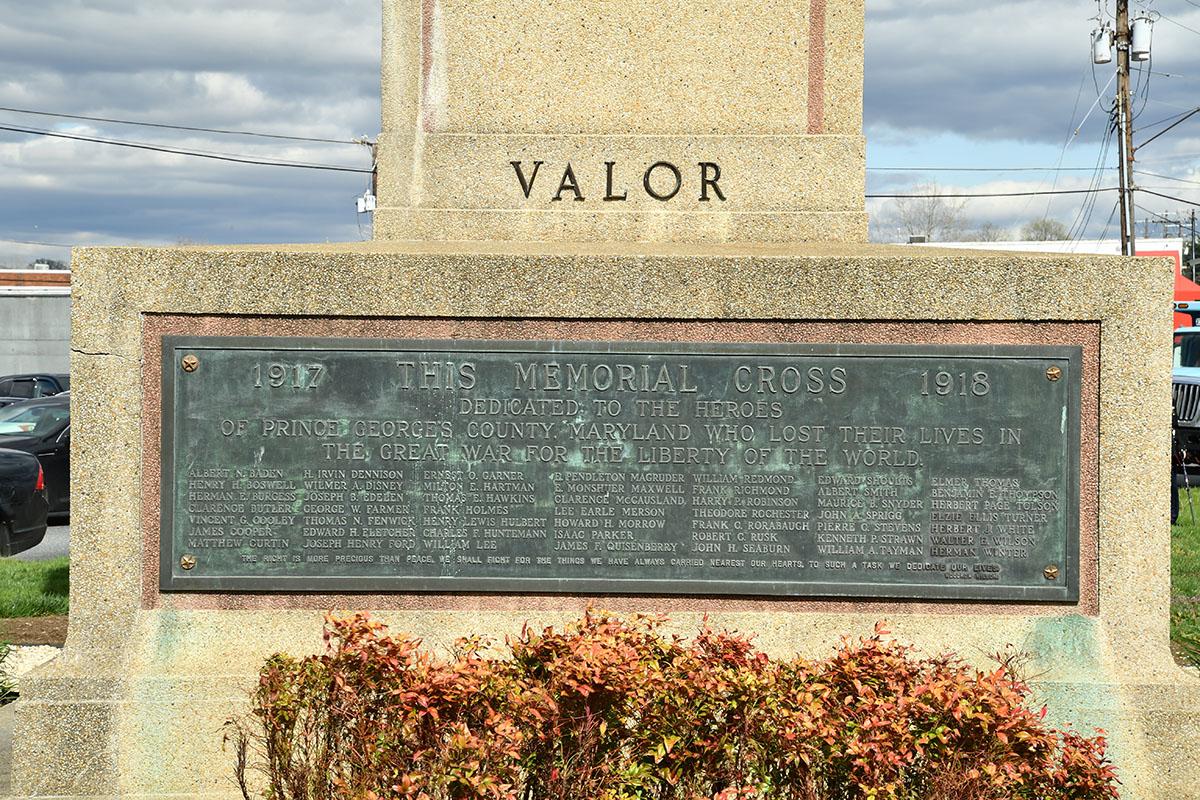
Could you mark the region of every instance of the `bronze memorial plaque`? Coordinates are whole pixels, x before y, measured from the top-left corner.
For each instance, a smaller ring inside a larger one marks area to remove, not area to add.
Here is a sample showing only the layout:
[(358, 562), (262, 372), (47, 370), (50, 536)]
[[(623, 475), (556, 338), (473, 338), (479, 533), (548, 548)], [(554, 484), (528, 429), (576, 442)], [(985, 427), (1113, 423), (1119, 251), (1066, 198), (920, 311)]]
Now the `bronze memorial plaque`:
[(165, 337), (163, 341), (161, 588), (166, 591), (458, 591), (910, 598), (1071, 602), (1078, 599), (1080, 349), (1071, 347), (888, 346)]

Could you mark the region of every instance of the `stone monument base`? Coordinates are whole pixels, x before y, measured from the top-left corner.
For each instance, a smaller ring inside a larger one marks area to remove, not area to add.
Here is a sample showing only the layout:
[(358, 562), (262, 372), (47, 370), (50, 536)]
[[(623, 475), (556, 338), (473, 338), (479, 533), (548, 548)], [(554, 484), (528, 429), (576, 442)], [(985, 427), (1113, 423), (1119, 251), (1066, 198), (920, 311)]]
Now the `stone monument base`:
[[(379, 619), (436, 647), (466, 634), (499, 635), (576, 618), (590, 602), (615, 611), (668, 612), (674, 629), (689, 634), (706, 613), (715, 625), (758, 633), (758, 645), (771, 654), (825, 655), (844, 635), (864, 635), (885, 618), (898, 638), (929, 652), (953, 651), (982, 666), (1008, 645), (1030, 655), (1028, 670), (1055, 723), (1106, 729), (1127, 799), (1189, 797), (1200, 782), (1200, 679), (1176, 666), (1169, 655), (1169, 475), (1171, 267), (1166, 261), (856, 246), (667, 246), (388, 243), (326, 246), (81, 250), (74, 255), (73, 379), (74, 459), (71, 623), (63, 656), (31, 677), (18, 704), (14, 773), (16, 794), (29, 797), (236, 797), (231, 754), (221, 750), (221, 724), (243, 709), (260, 663), (276, 650), (302, 654), (319, 650), (322, 615), (330, 609), (373, 609)], [(410, 593), (365, 595), (165, 593), (159, 591), (161, 337), (177, 334), (451, 339), (1065, 345), (1082, 348), (1078, 602), (1062, 604), (686, 597)]]

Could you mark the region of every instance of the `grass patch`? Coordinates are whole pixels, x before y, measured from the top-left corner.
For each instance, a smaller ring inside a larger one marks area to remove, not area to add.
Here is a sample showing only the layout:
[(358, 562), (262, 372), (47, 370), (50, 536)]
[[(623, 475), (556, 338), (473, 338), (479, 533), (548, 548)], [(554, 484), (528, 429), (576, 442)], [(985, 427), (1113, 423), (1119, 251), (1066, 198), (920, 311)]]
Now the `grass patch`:
[(27, 617), (54, 615), (68, 614), (69, 575), (69, 558), (62, 558), (41, 562), (27, 562), (10, 559), (0, 559), (0, 618)]
[[(1171, 619), (1171, 637), (1176, 650), (1200, 668), (1200, 489), (1192, 490), (1180, 490), (1180, 512), (1177, 525), (1172, 528), (1171, 557), (1171, 585), (1172, 596)], [(1193, 523), (1193, 509), (1198, 514)]]

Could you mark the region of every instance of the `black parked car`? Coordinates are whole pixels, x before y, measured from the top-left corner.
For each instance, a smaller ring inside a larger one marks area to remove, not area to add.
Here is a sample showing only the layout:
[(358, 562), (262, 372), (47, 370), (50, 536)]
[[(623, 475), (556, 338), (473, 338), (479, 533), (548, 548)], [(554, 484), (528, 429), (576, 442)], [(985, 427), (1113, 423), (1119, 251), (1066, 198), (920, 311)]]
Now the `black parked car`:
[(54, 374), (32, 373), (0, 376), (0, 407), (30, 399), (53, 396), (69, 390), (69, 374)]
[(36, 455), (44, 471), (46, 489), (50, 515), (69, 515), (70, 431), (69, 393), (56, 396), (26, 401), (0, 409), (0, 448), (19, 450)]
[(41, 542), (46, 533), (48, 505), (43, 470), (37, 458), (29, 453), (0, 448), (0, 556), (8, 556), (32, 548)]

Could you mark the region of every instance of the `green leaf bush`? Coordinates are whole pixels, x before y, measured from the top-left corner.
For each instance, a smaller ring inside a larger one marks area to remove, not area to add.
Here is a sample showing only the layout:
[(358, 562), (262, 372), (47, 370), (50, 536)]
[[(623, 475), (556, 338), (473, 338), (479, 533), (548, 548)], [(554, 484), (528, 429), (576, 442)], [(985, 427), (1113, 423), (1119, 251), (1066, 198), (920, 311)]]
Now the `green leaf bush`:
[(17, 694), (15, 681), (10, 674), (7, 669), (6, 663), (12, 652), (11, 647), (7, 642), (0, 640), (0, 706), (15, 699)]
[(1104, 800), (1118, 797), (1116, 774), (1105, 753), (1105, 741), (1045, 726), (1045, 709), (1031, 707), (1028, 687), (1006, 664), (989, 673), (971, 669), (953, 657), (919, 658), (911, 648), (888, 640), (881, 625), (870, 637), (844, 642), (827, 660), (771, 660), (744, 636), (703, 627), (690, 641), (661, 634), (662, 618), (589, 613), (562, 631), (525, 629), (493, 654), (483, 639), (461, 640), (447, 657), (436, 657), (406, 636), (390, 636), (382, 625), (362, 615), (326, 620), (326, 653), (302, 659), (276, 654), (263, 666), (248, 715), (228, 723), (227, 737), (237, 758), (235, 773), (245, 796), (273, 800), (756, 800)]

